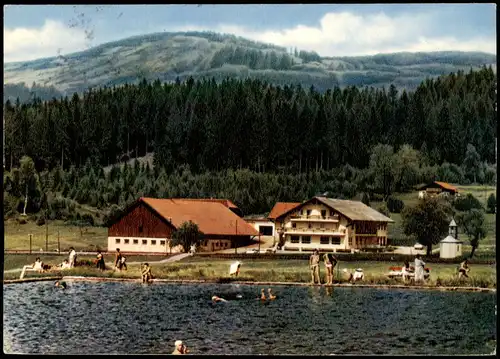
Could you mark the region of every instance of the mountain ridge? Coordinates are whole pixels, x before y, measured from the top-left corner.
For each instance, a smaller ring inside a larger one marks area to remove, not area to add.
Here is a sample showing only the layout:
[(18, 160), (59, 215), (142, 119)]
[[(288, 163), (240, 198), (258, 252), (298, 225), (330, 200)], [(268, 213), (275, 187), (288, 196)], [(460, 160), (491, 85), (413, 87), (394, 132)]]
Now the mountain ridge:
[[(399, 88), (412, 89), (427, 78), (491, 65), (496, 72), (496, 55), (479, 52), (466, 52), (452, 51), (380, 54), (368, 56), (348, 56), (322, 57), (315, 52), (291, 50), (281, 46), (254, 41), (236, 35), (191, 31), (183, 32), (154, 33), (135, 36), (98, 45), (86, 50), (68, 54), (22, 62), (4, 63), (4, 100), (15, 98), (21, 84), (26, 88), (26, 84), (37, 83), (37, 95), (46, 100), (43, 87), (50, 88), (50, 97), (59, 92), (62, 96), (97, 87), (121, 85), (125, 83), (135, 83), (144, 78), (150, 81), (158, 79), (167, 82), (189, 78), (214, 78), (217, 82), (227, 77), (262, 79), (275, 85), (298, 84), (309, 87), (313, 86), (321, 91), (337, 86), (361, 86), (386, 87), (393, 83)], [(17, 84), (17, 90), (12, 89)]]

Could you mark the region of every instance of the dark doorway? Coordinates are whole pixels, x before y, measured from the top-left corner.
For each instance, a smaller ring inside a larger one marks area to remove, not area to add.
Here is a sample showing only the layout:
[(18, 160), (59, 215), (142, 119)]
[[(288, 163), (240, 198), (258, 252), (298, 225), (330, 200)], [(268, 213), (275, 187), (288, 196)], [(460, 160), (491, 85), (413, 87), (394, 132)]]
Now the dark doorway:
[(270, 236), (274, 235), (273, 234), (273, 227), (271, 226), (259, 226), (259, 231), (261, 235)]

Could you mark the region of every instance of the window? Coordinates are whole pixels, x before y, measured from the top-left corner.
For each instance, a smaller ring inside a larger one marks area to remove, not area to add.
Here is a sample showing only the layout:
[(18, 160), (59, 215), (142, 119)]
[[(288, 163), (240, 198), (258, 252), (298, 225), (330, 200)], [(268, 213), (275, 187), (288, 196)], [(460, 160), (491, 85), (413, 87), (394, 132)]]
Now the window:
[(308, 225), (309, 230), (310, 229), (312, 228), (312, 224), (310, 222)]
[(156, 240), (151, 240), (151, 245), (156, 245)]
[(321, 210), (321, 215), (322, 217), (326, 217), (326, 210)]
[(303, 215), (305, 211), (303, 210), (300, 211), (301, 215)]
[(457, 243), (457, 252), (461, 251), (460, 250), (460, 247)]
[(292, 228), (296, 228), (297, 227), (296, 223), (292, 223)]
[(310, 244), (311, 242), (311, 236), (302, 236), (302, 243), (305, 244)]
[(322, 244), (326, 245), (330, 243), (329, 238), (330, 237), (322, 236), (320, 238), (320, 244)]
[(138, 239), (134, 239), (133, 242), (133, 244), (138, 244)]
[(116, 238), (115, 241), (116, 244), (120, 244), (120, 238)]
[(127, 244), (129, 244), (129, 239), (124, 239), (124, 243)]
[(325, 224), (324, 223), (320, 223), (320, 228), (325, 228)]
[(307, 216), (310, 216), (311, 214), (311, 210), (307, 210)]
[(142, 244), (145, 245), (147, 245), (147, 240), (142, 240)]
[(352, 238), (349, 238), (349, 246), (352, 246), (353, 243)]
[(291, 236), (291, 243), (299, 243), (299, 236)]
[(335, 213), (333, 212), (335, 211), (330, 211), (330, 216), (333, 217)]
[(166, 242), (165, 240), (160, 240), (160, 245), (165, 246)]
[(337, 237), (332, 237), (332, 244), (335, 245), (340, 245), (341, 243), (341, 238)]
[(139, 226), (139, 233), (142, 233), (143, 231), (143, 226), (141, 223)]

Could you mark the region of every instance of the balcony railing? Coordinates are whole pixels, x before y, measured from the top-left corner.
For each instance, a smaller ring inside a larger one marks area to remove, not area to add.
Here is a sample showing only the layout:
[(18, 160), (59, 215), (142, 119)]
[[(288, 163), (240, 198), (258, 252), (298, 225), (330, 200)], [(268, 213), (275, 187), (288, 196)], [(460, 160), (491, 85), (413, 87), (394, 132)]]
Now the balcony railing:
[(339, 219), (340, 219), (338, 215), (331, 216), (311, 215), (294, 215), (290, 217), (293, 222), (293, 220), (304, 221), (318, 220), (321, 221), (339, 221)]
[(285, 229), (286, 233), (309, 233), (320, 234), (336, 236), (337, 235), (341, 236), (345, 235), (346, 231), (345, 229), (340, 230), (336, 229), (328, 228), (289, 228)]

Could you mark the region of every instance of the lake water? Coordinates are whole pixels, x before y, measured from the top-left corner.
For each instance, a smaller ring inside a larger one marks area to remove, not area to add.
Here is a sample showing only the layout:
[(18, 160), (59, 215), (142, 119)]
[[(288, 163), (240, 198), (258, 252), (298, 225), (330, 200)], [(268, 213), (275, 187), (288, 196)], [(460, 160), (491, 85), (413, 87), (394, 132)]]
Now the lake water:
[[(52, 282), (40, 282), (4, 285), (4, 351), (12, 353), (79, 354), (125, 354), (140, 353), (163, 354), (172, 352), (174, 340), (182, 339), (194, 354), (381, 354), (396, 355), (419, 354), (488, 354), (492, 352), (496, 338), (495, 293), (469, 293), (404, 290), (383, 290), (360, 288), (272, 287), (278, 299), (267, 303), (256, 299), (262, 287), (228, 284), (203, 284), (197, 285), (120, 283), (112, 282), (68, 282), (68, 290), (55, 289)], [(211, 300), (212, 294), (227, 298), (230, 302), (213, 304)]]

